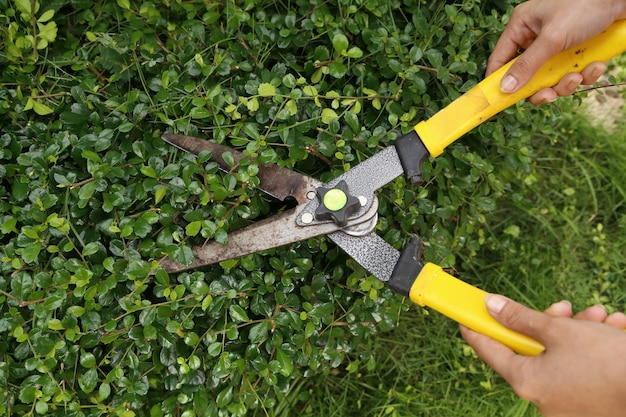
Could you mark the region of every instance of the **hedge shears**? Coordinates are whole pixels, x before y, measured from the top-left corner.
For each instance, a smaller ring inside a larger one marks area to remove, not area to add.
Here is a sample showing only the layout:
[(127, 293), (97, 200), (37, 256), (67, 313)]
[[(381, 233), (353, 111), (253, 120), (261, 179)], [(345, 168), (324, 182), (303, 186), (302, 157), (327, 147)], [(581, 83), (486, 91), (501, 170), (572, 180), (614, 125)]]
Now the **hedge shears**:
[[(499, 91), (499, 82), (511, 63), (499, 69), (426, 121), (419, 122), (411, 132), (333, 180), (327, 183), (273, 164), (261, 164), (258, 171), (259, 189), (280, 200), (292, 197), (297, 203), (296, 207), (228, 234), (227, 244), (212, 242), (192, 248), (194, 259), (188, 266), (168, 258), (162, 260), (160, 266), (170, 273), (192, 269), (323, 235), (329, 238), (369, 272), (388, 286), (420, 306), (429, 307), (478, 332), (487, 335), (523, 355), (538, 355), (545, 348), (535, 340), (504, 327), (489, 315), (484, 304), (486, 292), (454, 277), (435, 264), (421, 262), (420, 239), (412, 238), (400, 252), (373, 232), (377, 222), (377, 190), (403, 174), (414, 184), (422, 183), (422, 164), (427, 158), (439, 156), (452, 142), (506, 108), (546, 87), (554, 86), (566, 73), (580, 72), (591, 62), (608, 60), (626, 50), (626, 20), (615, 23), (604, 32), (587, 42), (556, 55), (542, 67), (532, 80), (516, 93), (504, 94)], [(212, 158), (227, 173), (233, 168), (221, 156), (228, 151), (237, 165), (245, 155), (233, 149), (204, 139), (178, 134), (164, 134), (163, 139), (175, 147), (194, 154), (209, 150)]]

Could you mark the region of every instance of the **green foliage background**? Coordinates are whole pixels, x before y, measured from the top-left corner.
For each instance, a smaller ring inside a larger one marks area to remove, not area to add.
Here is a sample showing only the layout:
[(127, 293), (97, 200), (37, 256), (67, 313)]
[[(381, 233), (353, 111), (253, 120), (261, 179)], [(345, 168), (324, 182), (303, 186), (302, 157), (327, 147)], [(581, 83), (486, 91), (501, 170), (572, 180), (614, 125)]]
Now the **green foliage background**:
[[(391, 330), (410, 306), (323, 239), (311, 240), (192, 272), (169, 275), (157, 266), (163, 255), (188, 263), (191, 246), (212, 239), (225, 242), (228, 233), (280, 208), (256, 188), (258, 163), (272, 162), (328, 181), (388, 145), (482, 79), (486, 60), (512, 6), (509, 2), (457, 1), (440, 2), (387, 0), (203, 1), (50, 1), (0, 0), (0, 86), (0, 242), (0, 414), (84, 416), (112, 415), (193, 416), (237, 415), (274, 409), (294, 387), (294, 382), (332, 373), (337, 369), (372, 370), (377, 366), (371, 351), (373, 333)], [(399, 179), (381, 192), (378, 233), (399, 249), (412, 234), (425, 238), (425, 258), (457, 272), (482, 249), (494, 246), (499, 239), (484, 230), (501, 197), (526, 181), (535, 152), (529, 141), (538, 127), (550, 126), (557, 116), (553, 107), (532, 110), (518, 106), (475, 130), (425, 166), (426, 185), (414, 188)], [(250, 158), (225, 175), (204, 154), (197, 158), (177, 152), (159, 139), (163, 132), (178, 132), (210, 138), (243, 150)], [(455, 342), (449, 348), (461, 353), (463, 344)]]

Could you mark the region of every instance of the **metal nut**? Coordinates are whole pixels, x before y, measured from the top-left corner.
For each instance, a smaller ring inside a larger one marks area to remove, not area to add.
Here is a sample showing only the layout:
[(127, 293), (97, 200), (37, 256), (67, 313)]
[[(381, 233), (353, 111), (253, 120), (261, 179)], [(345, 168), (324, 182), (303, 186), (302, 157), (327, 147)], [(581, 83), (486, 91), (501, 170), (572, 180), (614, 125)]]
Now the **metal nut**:
[(313, 215), (310, 213), (306, 212), (302, 214), (301, 219), (302, 223), (307, 224), (309, 224), (313, 222)]

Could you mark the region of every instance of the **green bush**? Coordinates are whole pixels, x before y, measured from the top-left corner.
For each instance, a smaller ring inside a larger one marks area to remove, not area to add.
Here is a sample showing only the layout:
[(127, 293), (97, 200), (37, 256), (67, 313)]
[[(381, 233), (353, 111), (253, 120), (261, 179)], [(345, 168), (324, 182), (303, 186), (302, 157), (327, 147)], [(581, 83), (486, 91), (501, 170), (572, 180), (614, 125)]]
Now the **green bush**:
[[(256, 189), (258, 163), (272, 162), (328, 181), (380, 150), (481, 80), (487, 56), (502, 29), (509, 2), (364, 0), (226, 1), (222, 2), (54, 0), (50, 1), (0, 0), (1, 65), (0, 120), (1, 271), (0, 286), (0, 412), (4, 414), (158, 416), (244, 415), (252, 410), (270, 410), (285, 396), (295, 378), (307, 378), (343, 366), (371, 368), (376, 365), (368, 350), (373, 333), (391, 329), (409, 306), (324, 239), (311, 240), (191, 272), (169, 275), (157, 266), (163, 255), (188, 262), (191, 246), (212, 239), (224, 242), (230, 232), (281, 208)], [(469, 258), (493, 238), (482, 231), (500, 196), (525, 178), (534, 150), (528, 144), (534, 128), (548, 125), (555, 114), (549, 107), (533, 112), (519, 106), (475, 130), (425, 167), (427, 181), (424, 187), (411, 187), (401, 178), (381, 191), (378, 233), (399, 249), (412, 234), (426, 238), (425, 257), (454, 270), (459, 251)], [(159, 138), (166, 130), (201, 136), (239, 148), (250, 157), (226, 175), (205, 155), (195, 157), (175, 151)]]

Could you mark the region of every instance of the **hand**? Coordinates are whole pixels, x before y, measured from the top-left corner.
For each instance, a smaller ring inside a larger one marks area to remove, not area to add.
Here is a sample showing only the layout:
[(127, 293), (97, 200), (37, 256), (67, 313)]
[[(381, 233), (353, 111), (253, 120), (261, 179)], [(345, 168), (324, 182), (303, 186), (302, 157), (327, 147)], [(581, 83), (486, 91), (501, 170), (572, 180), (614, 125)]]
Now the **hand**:
[(493, 317), (507, 327), (535, 339), (544, 345), (545, 351), (534, 357), (519, 356), (507, 347), (485, 336), (462, 327), (461, 331), (464, 338), (474, 349), (479, 356), (506, 380), (520, 397), (534, 402), (545, 417), (565, 416), (570, 417), (615, 417), (626, 410), (626, 335), (626, 316), (621, 313), (608, 314), (601, 306), (593, 306), (572, 317), (571, 306), (566, 302), (555, 303), (543, 313), (529, 309), (500, 295), (487, 295), (486, 300), (487, 309)]
[[(587, 320), (610, 325), (621, 330), (626, 330), (626, 316), (623, 312), (618, 312), (608, 315), (605, 308), (601, 305), (594, 305), (576, 314), (573, 318), (579, 320)], [(544, 313), (557, 317), (561, 317), (572, 318), (573, 314), (571, 304), (567, 301), (562, 301), (553, 304), (544, 311)]]
[[(487, 76), (515, 57), (520, 49), (524, 51), (503, 77), (500, 86), (502, 92), (511, 93), (522, 87), (549, 58), (567, 49), (590, 39), (604, 30), (615, 21), (626, 18), (626, 0), (530, 0), (519, 5), (514, 9), (509, 22), (497, 43), (488, 61)], [(580, 84), (594, 84), (606, 69), (604, 63), (596, 62), (589, 65), (580, 73), (572, 73), (565, 75), (556, 86), (541, 90), (529, 99), (530, 103), (537, 104), (553, 101), (559, 96), (571, 95)]]

